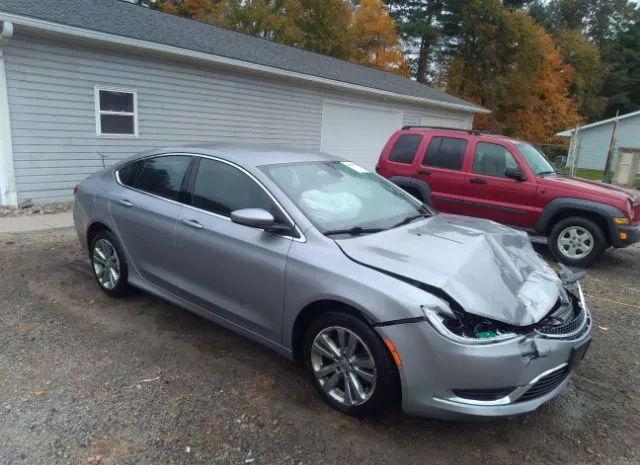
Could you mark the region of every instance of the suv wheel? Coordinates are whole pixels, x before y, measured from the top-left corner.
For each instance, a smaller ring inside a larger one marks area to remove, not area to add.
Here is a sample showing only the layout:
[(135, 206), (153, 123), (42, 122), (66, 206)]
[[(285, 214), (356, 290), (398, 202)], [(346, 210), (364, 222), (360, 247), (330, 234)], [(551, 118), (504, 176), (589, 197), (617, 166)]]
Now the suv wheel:
[(363, 416), (385, 412), (392, 406), (396, 397), (396, 371), (385, 346), (376, 333), (366, 324), (354, 316), (339, 312), (328, 312), (318, 317), (310, 326), (305, 336), (305, 365), (315, 387), (329, 405), (338, 410), (354, 416)]
[(607, 247), (607, 240), (601, 228), (595, 223), (588, 219), (580, 217), (571, 217), (560, 221), (553, 226), (549, 238), (549, 246), (555, 258), (564, 264), (579, 267), (587, 267), (593, 263), (603, 253)]

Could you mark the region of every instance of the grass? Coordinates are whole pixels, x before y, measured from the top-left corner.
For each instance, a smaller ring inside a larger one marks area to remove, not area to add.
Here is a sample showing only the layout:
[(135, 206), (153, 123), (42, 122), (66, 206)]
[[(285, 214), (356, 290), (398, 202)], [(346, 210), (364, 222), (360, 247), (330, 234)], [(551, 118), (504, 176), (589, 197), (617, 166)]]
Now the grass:
[[(592, 180), (599, 181), (602, 179), (604, 172), (603, 170), (596, 170), (592, 169), (578, 168), (575, 175), (576, 177), (588, 180)], [(570, 169), (566, 167), (557, 167), (558, 170), (563, 172), (570, 175)]]
[[(601, 181), (603, 176), (604, 172), (603, 170), (588, 169), (582, 168), (577, 168), (575, 176), (582, 179), (596, 181)], [(561, 167), (556, 166), (557, 169), (569, 175), (569, 168), (563, 166)], [(640, 177), (636, 181), (636, 188), (640, 189)]]

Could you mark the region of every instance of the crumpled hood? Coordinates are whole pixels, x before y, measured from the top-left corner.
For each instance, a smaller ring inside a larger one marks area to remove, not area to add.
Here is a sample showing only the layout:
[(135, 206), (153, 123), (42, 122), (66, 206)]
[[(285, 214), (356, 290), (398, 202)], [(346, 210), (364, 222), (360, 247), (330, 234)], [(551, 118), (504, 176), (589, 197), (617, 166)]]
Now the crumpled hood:
[(466, 312), (517, 326), (524, 326), (537, 323), (549, 312), (559, 297), (562, 287), (559, 277), (535, 252), (526, 233), (518, 231), (488, 220), (445, 214), (439, 215), (401, 227), (379, 233), (336, 241), (345, 254), (353, 260), (367, 266), (439, 288), (460, 304)]

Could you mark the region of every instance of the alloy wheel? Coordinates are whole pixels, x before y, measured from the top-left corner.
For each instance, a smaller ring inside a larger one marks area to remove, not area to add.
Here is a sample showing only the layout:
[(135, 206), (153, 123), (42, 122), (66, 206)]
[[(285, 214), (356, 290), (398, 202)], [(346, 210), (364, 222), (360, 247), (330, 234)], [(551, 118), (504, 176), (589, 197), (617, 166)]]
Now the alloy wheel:
[(336, 326), (332, 326), (324, 329), (316, 335), (311, 348), (311, 365), (316, 379), (326, 394), (335, 400), (347, 406), (355, 406), (362, 405), (370, 399), (376, 387), (377, 372), (375, 362), (370, 350), (359, 336), (347, 328)]
[(585, 227), (575, 226), (570, 226), (562, 230), (557, 239), (558, 250), (566, 257), (572, 259), (578, 259), (583, 258), (590, 254), (594, 247), (594, 237)]
[(115, 247), (107, 239), (101, 238), (95, 243), (93, 251), (93, 266), (94, 272), (100, 285), (107, 290), (111, 290), (115, 288), (120, 278), (120, 262)]

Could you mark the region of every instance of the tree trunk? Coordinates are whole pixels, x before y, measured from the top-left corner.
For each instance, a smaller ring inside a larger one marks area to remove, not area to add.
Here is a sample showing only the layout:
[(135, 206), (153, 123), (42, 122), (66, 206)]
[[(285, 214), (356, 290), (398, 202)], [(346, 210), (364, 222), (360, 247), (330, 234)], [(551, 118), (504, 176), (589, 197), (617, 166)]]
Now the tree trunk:
[(431, 45), (428, 37), (422, 35), (419, 54), (418, 61), (418, 65), (416, 75), (416, 80), (421, 83), (426, 84), (429, 82), (428, 75), (428, 71)]

